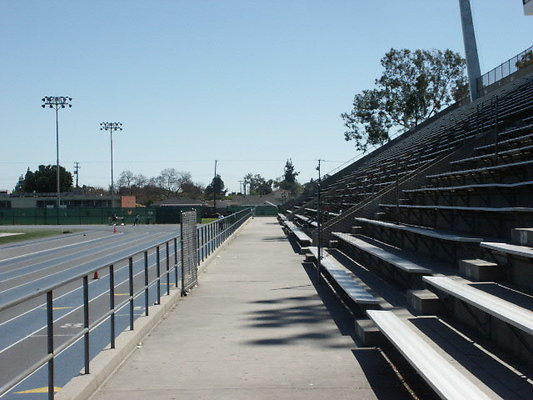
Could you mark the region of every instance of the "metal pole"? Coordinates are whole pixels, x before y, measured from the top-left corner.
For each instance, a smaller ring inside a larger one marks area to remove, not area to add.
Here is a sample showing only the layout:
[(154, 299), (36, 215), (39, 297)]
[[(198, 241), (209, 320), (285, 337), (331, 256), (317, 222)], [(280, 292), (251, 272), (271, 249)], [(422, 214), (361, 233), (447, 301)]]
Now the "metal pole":
[(129, 267), (129, 293), (130, 301), (129, 299), (130, 309), (130, 330), (134, 330), (134, 301), (133, 297), (134, 295), (133, 274), (133, 258), (131, 257), (130, 256), (128, 261)]
[(473, 101), (480, 97), (478, 85), (478, 81), (481, 76), (478, 54), (471, 10), (470, 0), (459, 0), (462, 28), (466, 59), (470, 90), (471, 101)]
[(90, 371), (89, 365), (90, 357), (90, 344), (89, 323), (89, 302), (88, 281), (88, 277), (86, 274), (83, 278), (83, 298), (84, 308), (83, 312), (84, 318), (84, 327), (87, 331), (84, 335), (84, 373), (89, 375)]
[(180, 241), (181, 263), (181, 295), (184, 296), (186, 295), (185, 287), (184, 264), (185, 264), (184, 253), (183, 224), (183, 212), (181, 212), (180, 222), (181, 220), (180, 229)]
[(157, 304), (160, 305), (161, 303), (161, 284), (160, 277), (161, 273), (160, 266), (160, 250), (159, 246), (156, 246), (156, 264), (157, 284)]
[(148, 283), (149, 285), (148, 266), (148, 251), (144, 251), (144, 274), (145, 294), (145, 316), (149, 316), (149, 290)]
[[(53, 354), (54, 350), (54, 343), (53, 320), (53, 292), (48, 290), (47, 295), (47, 346), (48, 354)], [(48, 362), (48, 399), (53, 400), (54, 396), (54, 384), (55, 378), (54, 374), (55, 370), (54, 365), (55, 358), (52, 356)]]
[(110, 346), (113, 350), (115, 347), (115, 311), (114, 313), (115, 307), (115, 287), (114, 270), (114, 266), (112, 263), (109, 267), (109, 278), (110, 276), (109, 285), (110, 293), (109, 297), (109, 301), (110, 309), (112, 312), (110, 316), (110, 334), (111, 338), (110, 342)]
[(111, 170), (111, 183), (110, 187), (111, 197), (111, 207), (115, 206), (114, 205), (114, 167), (113, 136), (113, 132), (116, 131), (122, 130), (122, 123), (118, 122), (101, 122), (100, 125), (100, 130), (105, 131), (109, 131), (110, 135), (110, 148), (111, 158), (110, 156), (111, 164), (110, 168)]
[(213, 191), (214, 207), (214, 211), (216, 215), (216, 195), (215, 182), (217, 174), (217, 160), (215, 160), (214, 178), (213, 181)]
[(175, 286), (177, 289), (178, 285), (178, 267), (177, 248), (177, 238), (174, 238), (174, 257), (175, 281)]
[(58, 117), (58, 109), (57, 105), (55, 109), (56, 119), (56, 164), (57, 172), (56, 170), (57, 196), (57, 201), (58, 217), (59, 219), (60, 197), (60, 181), (59, 160), (59, 138)]
[(321, 231), (321, 161), (319, 158), (317, 167), (318, 173), (318, 184), (317, 207), (317, 230), (318, 228), (317, 237), (317, 252), (318, 256), (317, 265), (317, 282), (321, 284), (321, 262), (322, 258)]
[[(60, 184), (59, 161), (59, 137), (58, 118), (58, 114), (59, 108), (72, 107), (72, 105), (68, 102), (72, 101), (72, 98), (63, 96), (47, 96), (41, 99), (43, 100), (42, 109), (47, 107), (55, 109), (56, 123), (56, 164), (57, 172), (56, 170), (57, 196), (57, 208), (59, 209), (60, 205)], [(58, 210), (57, 216), (59, 221), (59, 212)]]
[(111, 128), (110, 133), (110, 138), (111, 158), (111, 202), (112, 208), (114, 205), (114, 185), (113, 166), (113, 131)]
[(169, 243), (167, 240), (166, 245), (166, 279), (167, 291), (167, 295), (170, 295), (170, 254)]

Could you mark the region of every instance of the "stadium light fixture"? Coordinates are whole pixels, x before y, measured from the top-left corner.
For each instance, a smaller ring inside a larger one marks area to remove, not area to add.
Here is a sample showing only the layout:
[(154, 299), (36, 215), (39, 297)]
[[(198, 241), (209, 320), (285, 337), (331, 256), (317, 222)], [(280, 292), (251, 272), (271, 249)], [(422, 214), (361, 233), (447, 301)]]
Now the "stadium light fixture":
[(42, 108), (46, 108), (46, 107), (55, 109), (56, 121), (56, 162), (57, 198), (57, 208), (60, 209), (60, 178), (59, 155), (59, 139), (58, 116), (58, 112), (60, 108), (70, 108), (73, 106), (69, 103), (72, 101), (72, 97), (63, 96), (46, 96), (42, 98)]
[(122, 123), (118, 122), (101, 122), (100, 125), (100, 131), (108, 131), (110, 134), (111, 156), (111, 184), (110, 188), (111, 194), (111, 207), (113, 207), (114, 197), (114, 187), (113, 164), (113, 132), (122, 131)]

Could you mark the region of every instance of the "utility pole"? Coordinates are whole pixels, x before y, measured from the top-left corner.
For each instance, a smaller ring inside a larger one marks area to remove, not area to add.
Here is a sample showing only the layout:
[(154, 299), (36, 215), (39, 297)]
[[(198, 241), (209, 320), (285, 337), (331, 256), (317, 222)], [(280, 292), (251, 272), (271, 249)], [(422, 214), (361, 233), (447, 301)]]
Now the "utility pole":
[(72, 98), (64, 96), (47, 96), (41, 99), (43, 100), (42, 109), (47, 107), (55, 109), (56, 129), (56, 162), (57, 198), (57, 209), (61, 208), (60, 207), (60, 177), (59, 154), (59, 139), (58, 116), (58, 112), (60, 108), (73, 107), (70, 103), (72, 100)]
[(75, 161), (74, 164), (74, 174), (76, 177), (76, 188), (79, 188), (79, 171), (80, 167), (79, 162)]
[(469, 82), (470, 94), (471, 101), (473, 101), (480, 97), (478, 85), (478, 81), (481, 76), (479, 61), (474, 28), (470, 3), (470, 0), (459, 0), (462, 27), (465, 52)]
[(245, 191), (244, 186), (244, 181), (242, 180), (239, 181), (240, 187), (240, 189), (239, 189), (241, 192), (241, 194), (245, 194), (244, 191)]
[(318, 255), (317, 266), (317, 282), (321, 284), (321, 263), (322, 259), (321, 232), (321, 163), (322, 159), (318, 159), (318, 164), (317, 168), (318, 174), (318, 183), (317, 206), (317, 251)]
[(216, 186), (217, 168), (217, 160), (215, 160), (214, 176), (213, 183), (213, 192), (214, 208), (215, 214), (216, 212)]

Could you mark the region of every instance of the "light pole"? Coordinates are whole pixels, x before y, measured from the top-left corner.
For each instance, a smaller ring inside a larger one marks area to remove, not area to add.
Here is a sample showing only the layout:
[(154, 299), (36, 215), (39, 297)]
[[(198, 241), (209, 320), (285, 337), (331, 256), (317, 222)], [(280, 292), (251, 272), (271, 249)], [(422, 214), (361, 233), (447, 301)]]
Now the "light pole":
[(217, 214), (216, 203), (216, 190), (217, 166), (217, 160), (215, 160), (215, 165), (213, 183), (213, 194), (214, 206), (214, 210), (215, 214)]
[(318, 255), (317, 266), (317, 282), (321, 284), (321, 273), (322, 251), (322, 246), (321, 242), (322, 238), (322, 229), (321, 206), (321, 161), (324, 161), (319, 158), (317, 167), (318, 175), (318, 180), (317, 207), (317, 251)]
[(56, 170), (57, 184), (57, 208), (60, 209), (60, 180), (59, 157), (59, 141), (58, 118), (58, 112), (60, 108), (72, 107), (72, 105), (68, 102), (72, 101), (72, 98), (63, 96), (47, 96), (41, 99), (43, 100), (42, 109), (47, 107), (55, 109), (56, 121), (56, 153), (57, 157), (56, 160), (56, 164), (57, 172)]
[(122, 131), (122, 123), (118, 122), (101, 122), (100, 125), (100, 130), (104, 131), (108, 131), (110, 134), (111, 156), (111, 207), (113, 207), (114, 197), (114, 188), (113, 165), (113, 131)]

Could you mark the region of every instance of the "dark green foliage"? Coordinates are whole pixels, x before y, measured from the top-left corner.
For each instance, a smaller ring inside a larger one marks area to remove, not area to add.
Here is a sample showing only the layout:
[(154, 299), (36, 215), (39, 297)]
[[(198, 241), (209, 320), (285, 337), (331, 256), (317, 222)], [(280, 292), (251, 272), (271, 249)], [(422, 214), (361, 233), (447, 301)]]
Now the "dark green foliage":
[(208, 198), (212, 198), (214, 192), (217, 199), (221, 199), (224, 198), (226, 192), (225, 185), (223, 181), (220, 176), (220, 175), (217, 174), (213, 179), (211, 183), (206, 187), (204, 192), (207, 199)]
[(259, 174), (251, 175), (253, 174), (249, 173), (244, 177), (244, 182), (248, 187), (248, 194), (253, 195), (264, 195), (268, 194), (272, 192), (272, 188), (274, 181), (272, 180), (267, 180)]
[(354, 140), (357, 150), (367, 151), (367, 147), (385, 143), (390, 137), (389, 133), (392, 128), (403, 131), (413, 128), (445, 107), (460, 99), (464, 94), (467, 86), (465, 74), (465, 60), (458, 54), (450, 50), (424, 50), (392, 49), (380, 60), (384, 70), (382, 76), (375, 81), (376, 89), (365, 90), (355, 95), (351, 112), (341, 114), (346, 128), (345, 137), (347, 141)]
[[(40, 165), (34, 173), (28, 169), (25, 175), (23, 182), (19, 183), (17, 187), (21, 186), (21, 192), (30, 193), (34, 192), (39, 193), (55, 193), (57, 190), (57, 167), (54, 165)], [(60, 165), (59, 169), (60, 173), (60, 192), (66, 192), (71, 190), (73, 186), (73, 181), (72, 174)]]
[(292, 160), (288, 159), (286, 162), (284, 169), (283, 180), (276, 185), (281, 189), (287, 190), (294, 194), (301, 188), (296, 179), (296, 176), (299, 175), (299, 172), (296, 172)]
[(521, 59), (516, 62), (516, 67), (519, 69), (523, 69), (528, 67), (529, 66), (533, 65), (533, 51), (528, 51), (523, 55)]

